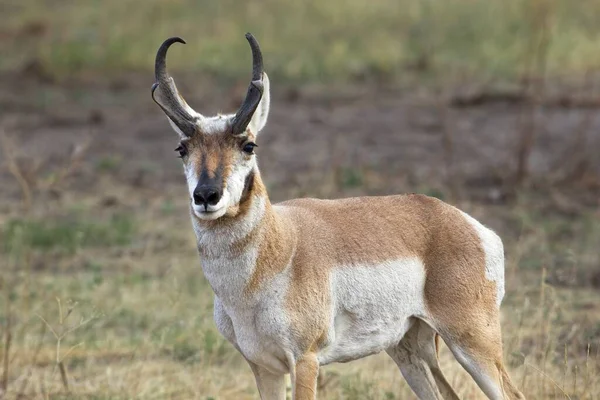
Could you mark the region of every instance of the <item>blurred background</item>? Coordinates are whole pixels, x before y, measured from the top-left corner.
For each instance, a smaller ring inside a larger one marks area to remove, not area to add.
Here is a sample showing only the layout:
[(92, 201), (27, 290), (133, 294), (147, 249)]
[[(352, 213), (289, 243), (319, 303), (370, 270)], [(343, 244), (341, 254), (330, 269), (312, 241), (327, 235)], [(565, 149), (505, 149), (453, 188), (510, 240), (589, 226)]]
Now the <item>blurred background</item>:
[[(101, 399), (258, 399), (251, 371), (237, 352), (218, 333), (212, 319), (212, 291), (202, 276), (188, 214), (187, 189), (174, 148), (179, 140), (150, 96), (155, 52), (165, 37), (179, 35), (189, 44), (173, 46), (169, 55), (169, 68), (187, 102), (204, 115), (237, 110), (251, 74), (251, 57), (244, 33), (250, 30), (261, 44), (272, 87), (271, 118), (259, 140), (259, 164), (273, 201), (306, 196), (327, 198), (412, 192), (426, 193), (456, 205), (498, 232), (505, 241), (507, 288), (503, 309), (504, 354), (514, 380), (530, 399), (600, 399), (600, 92), (600, 3), (596, 0), (450, 0), (208, 1), (180, 0), (1, 0), (0, 5), (0, 366), (0, 398)], [(319, 382), (321, 399), (414, 399), (392, 360), (380, 354), (354, 363), (324, 367)], [(442, 369), (463, 399), (483, 398), (480, 390), (443, 348)]]

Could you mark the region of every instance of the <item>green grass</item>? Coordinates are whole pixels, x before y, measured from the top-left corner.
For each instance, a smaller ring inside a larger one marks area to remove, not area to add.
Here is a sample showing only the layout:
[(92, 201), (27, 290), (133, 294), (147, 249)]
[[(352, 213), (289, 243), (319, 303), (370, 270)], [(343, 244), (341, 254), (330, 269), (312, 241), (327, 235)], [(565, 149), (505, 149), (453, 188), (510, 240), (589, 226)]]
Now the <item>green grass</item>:
[(116, 172), (122, 164), (122, 159), (118, 156), (112, 155), (104, 157), (97, 161), (96, 165), (96, 169), (101, 172)]
[(173, 48), (169, 61), (173, 68), (202, 74), (218, 80), (246, 79), (250, 72), (250, 53), (242, 34), (252, 31), (263, 46), (267, 71), (280, 81), (299, 82), (345, 82), (349, 80), (369, 80), (386, 81), (401, 80), (415, 70), (422, 76), (454, 80), (463, 76), (513, 80), (522, 76), (543, 35), (547, 36), (546, 67), (550, 75), (583, 74), (600, 66), (600, 53), (596, 50), (600, 37), (600, 27), (596, 18), (600, 13), (600, 2), (590, 0), (508, 0), (504, 1), (472, 0), (435, 1), (431, 0), (376, 0), (367, 2), (355, 0), (309, 0), (298, 2), (271, 0), (247, 2), (238, 0), (202, 1), (189, 0), (67, 1), (49, 3), (43, 0), (32, 0), (25, 2), (14, 2), (0, 17), (4, 35), (0, 70), (18, 68), (36, 59), (49, 74), (62, 77), (89, 72), (114, 74), (130, 70), (151, 71), (156, 48), (166, 37), (177, 35), (184, 37), (189, 45)]
[[(539, 270), (544, 267), (554, 270), (567, 270), (576, 275), (586, 271), (593, 271), (597, 266), (598, 261), (596, 244), (600, 237), (600, 225), (595, 214), (590, 211), (584, 211), (578, 217), (573, 217), (557, 215), (555, 210), (545, 210), (533, 209), (528, 205), (523, 209), (519, 209), (511, 216), (512, 222), (520, 227), (522, 237), (520, 242), (518, 256), (522, 268), (534, 270)], [(541, 201), (539, 197), (533, 196), (527, 202)]]
[(126, 216), (114, 216), (106, 221), (100, 221), (72, 218), (42, 219), (38, 220), (28, 219), (13, 219), (8, 221), (2, 230), (5, 251), (9, 253), (14, 252), (22, 248), (27, 248), (43, 250), (56, 250), (74, 253), (79, 247), (123, 246), (130, 243), (135, 230), (132, 220)]
[(382, 396), (376, 394), (377, 391), (372, 381), (364, 381), (360, 375), (360, 374), (350, 376), (346, 377), (342, 380), (342, 388), (343, 398), (349, 400), (359, 400), (363, 399), (368, 400), (373, 400), (381, 398)]

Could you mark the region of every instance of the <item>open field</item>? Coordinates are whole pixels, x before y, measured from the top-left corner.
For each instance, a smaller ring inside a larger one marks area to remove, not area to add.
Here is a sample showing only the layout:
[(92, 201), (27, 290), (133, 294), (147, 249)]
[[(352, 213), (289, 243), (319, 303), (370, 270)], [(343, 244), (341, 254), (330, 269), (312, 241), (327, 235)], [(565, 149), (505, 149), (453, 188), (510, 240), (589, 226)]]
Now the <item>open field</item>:
[[(100, 111), (81, 106), (81, 87), (69, 88), (35, 84), (35, 93), (53, 99), (44, 107), (17, 108), (4, 112), (5, 132), (2, 180), (2, 327), (12, 333), (7, 380), (9, 398), (22, 394), (66, 398), (66, 386), (75, 398), (257, 398), (251, 373), (239, 355), (219, 336), (212, 321), (212, 293), (201, 275), (188, 215), (184, 182), (175, 154), (176, 139), (162, 115), (141, 95), (148, 88), (134, 80), (130, 89), (114, 94), (109, 87), (90, 87)], [(381, 96), (367, 90), (330, 100), (326, 94), (304, 93), (290, 100), (287, 91), (276, 91), (269, 127), (260, 139), (260, 165), (274, 200), (298, 196), (339, 197), (352, 195), (420, 191), (452, 201), (498, 231), (507, 242), (507, 294), (503, 310), (505, 352), (513, 375), (530, 398), (583, 398), (597, 398), (600, 391), (600, 296), (598, 187), (591, 182), (599, 167), (592, 157), (589, 169), (565, 177), (572, 154), (561, 162), (572, 138), (563, 138), (557, 129), (576, 129), (587, 111), (558, 109), (546, 111), (547, 125), (532, 156), (532, 179), (515, 193), (502, 180), (512, 169), (510, 127), (517, 123), (520, 107), (507, 104), (456, 109), (398, 93)], [(410, 392), (391, 360), (382, 355), (353, 363), (325, 367), (323, 397), (355, 399), (408, 398)], [(445, 351), (443, 368), (465, 398), (477, 398), (477, 389)], [(598, 148), (600, 119), (592, 116), (588, 146)], [(443, 131), (453, 130), (453, 162), (448, 165)], [(20, 188), (15, 178), (15, 164), (24, 183)], [(66, 376), (63, 382), (57, 360), (61, 360)], [(5, 81), (6, 89), (17, 84)], [(18, 83), (27, 89), (31, 82)]]
[[(173, 74), (190, 104), (206, 114), (237, 107), (251, 69), (243, 32), (253, 31), (262, 44), (274, 91), (270, 120), (259, 140), (259, 164), (273, 201), (303, 196), (329, 198), (411, 192), (427, 193), (455, 204), (498, 232), (505, 241), (507, 292), (502, 310), (505, 357), (513, 378), (529, 399), (600, 399), (600, 144), (598, 27), (599, 1), (579, 1), (575, 8), (566, 0), (510, 0), (503, 3), (463, 0), (445, 2), (380, 0), (368, 2), (280, 2), (273, 0), (244, 2), (142, 1), (71, 2), (31, 0), (0, 3), (0, 326), (0, 399), (257, 399), (253, 376), (242, 358), (218, 333), (212, 319), (212, 293), (201, 272), (189, 218), (185, 183), (174, 151), (178, 140), (149, 94), (155, 48), (166, 36), (182, 35), (190, 44), (172, 49)], [(383, 354), (355, 362), (328, 366), (322, 370), (320, 399), (414, 399), (393, 361)], [(476, 386), (444, 347), (441, 360), (444, 372), (463, 399), (483, 398)]]
[(74, 73), (120, 74), (125, 70), (151, 69), (156, 45), (169, 36), (179, 35), (189, 41), (184, 53), (180, 50), (174, 51), (170, 60), (175, 68), (198, 71), (227, 83), (246, 75), (246, 43), (240, 39), (247, 30), (253, 32), (269, 55), (268, 66), (273, 78), (294, 82), (346, 82), (350, 80), (386, 83), (403, 79), (416, 73), (436, 82), (478, 78), (484, 81), (509, 81), (534, 74), (533, 68), (540, 60), (546, 73), (566, 79), (595, 70), (600, 64), (597, 48), (600, 32), (596, 16), (600, 14), (600, 3), (595, 0), (579, 0), (576, 7), (571, 0), (511, 0), (491, 2), (486, 0), (414, 1), (407, 0), (333, 1), (306, 0), (295, 2), (268, 0), (240, 2), (236, 0), (205, 1), (183, 0), (74, 1), (62, 0), (7, 0), (0, 3), (0, 45), (3, 49), (0, 70), (26, 67), (48, 77), (70, 78)]

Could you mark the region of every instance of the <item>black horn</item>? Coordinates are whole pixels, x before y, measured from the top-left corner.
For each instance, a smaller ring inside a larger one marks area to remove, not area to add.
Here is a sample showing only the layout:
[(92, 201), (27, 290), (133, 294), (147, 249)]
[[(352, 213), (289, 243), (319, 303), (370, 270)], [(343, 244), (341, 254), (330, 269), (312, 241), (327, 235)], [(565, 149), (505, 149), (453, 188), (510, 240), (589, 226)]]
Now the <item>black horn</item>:
[(184, 40), (178, 37), (171, 37), (163, 42), (157, 52), (155, 62), (155, 78), (156, 82), (152, 85), (152, 99), (156, 102), (169, 118), (186, 136), (190, 136), (194, 133), (197, 119), (197, 117), (190, 114), (188, 110), (189, 108), (179, 93), (172, 78), (168, 75), (166, 67), (166, 58), (169, 47), (174, 43), (179, 43), (186, 44)]
[(248, 33), (245, 36), (249, 43), (252, 51), (253, 65), (252, 79), (245, 98), (234, 118), (232, 125), (232, 134), (237, 135), (244, 133), (254, 114), (259, 104), (263, 94), (263, 60), (261, 51), (258, 43), (252, 34)]

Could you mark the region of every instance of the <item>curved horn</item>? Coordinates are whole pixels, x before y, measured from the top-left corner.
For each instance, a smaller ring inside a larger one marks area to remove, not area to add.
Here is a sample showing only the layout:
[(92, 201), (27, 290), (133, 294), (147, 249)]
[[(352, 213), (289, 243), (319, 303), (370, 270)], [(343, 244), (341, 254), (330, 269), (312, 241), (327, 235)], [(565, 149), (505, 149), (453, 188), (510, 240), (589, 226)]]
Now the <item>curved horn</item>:
[[(157, 52), (155, 62), (155, 78), (156, 82), (151, 86), (152, 98), (165, 113), (168, 117), (186, 136), (190, 136), (194, 133), (197, 117), (190, 113), (191, 109), (178, 92), (173, 79), (168, 75), (166, 67), (166, 58), (169, 47), (174, 43), (179, 43), (186, 44), (184, 40), (178, 37), (171, 37), (163, 42)], [(157, 99), (156, 94), (159, 95)]]
[(253, 67), (252, 80), (249, 86), (245, 99), (234, 117), (232, 125), (232, 133), (236, 135), (244, 133), (254, 114), (259, 104), (263, 94), (263, 73), (264, 71), (262, 54), (258, 43), (252, 34), (246, 32), (245, 36), (249, 43), (252, 51), (253, 63)]

